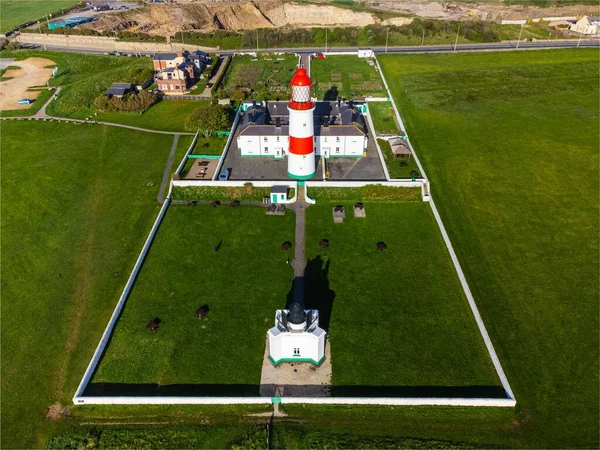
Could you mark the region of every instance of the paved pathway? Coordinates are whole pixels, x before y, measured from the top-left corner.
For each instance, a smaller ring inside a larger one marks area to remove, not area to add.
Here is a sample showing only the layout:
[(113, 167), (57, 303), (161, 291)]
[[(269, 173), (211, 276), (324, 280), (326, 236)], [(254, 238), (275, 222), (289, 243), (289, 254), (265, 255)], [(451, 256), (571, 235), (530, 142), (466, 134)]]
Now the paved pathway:
[(169, 155), (161, 184), (159, 191), (157, 195), (157, 200), (161, 205), (164, 201), (164, 195), (167, 185), (170, 180), (171, 169), (177, 148), (180, 134), (175, 134), (173, 140), (171, 150)]
[(301, 186), (298, 186), (297, 198), (296, 202), (288, 205), (288, 208), (293, 210), (296, 215), (295, 231), (294, 258), (291, 264), (294, 270), (294, 299), (304, 304), (304, 274), (307, 262), (305, 256), (305, 211), (310, 205), (304, 200), (304, 192)]

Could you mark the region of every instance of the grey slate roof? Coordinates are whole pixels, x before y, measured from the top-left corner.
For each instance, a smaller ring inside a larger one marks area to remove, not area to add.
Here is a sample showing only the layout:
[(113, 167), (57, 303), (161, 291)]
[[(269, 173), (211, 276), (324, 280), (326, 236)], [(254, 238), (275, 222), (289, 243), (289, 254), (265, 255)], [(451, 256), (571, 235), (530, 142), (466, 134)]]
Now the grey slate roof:
[(271, 193), (285, 193), (287, 194), (289, 187), (288, 185), (273, 185), (271, 188)]
[(129, 92), (135, 91), (135, 86), (130, 83), (114, 83), (111, 87), (106, 90), (106, 94), (110, 96), (122, 96)]
[[(363, 116), (347, 104), (338, 105), (337, 102), (322, 101), (315, 103), (315, 136), (356, 136), (365, 135), (365, 125)], [(266, 108), (262, 106), (250, 106), (244, 114), (240, 125), (241, 135), (288, 136), (289, 113), (286, 102), (269, 102)], [(275, 127), (276, 120), (280, 121), (280, 128)], [(326, 122), (330, 125), (325, 126)]]
[(157, 53), (153, 58), (153, 60), (172, 60), (176, 58), (177, 57), (177, 53)]

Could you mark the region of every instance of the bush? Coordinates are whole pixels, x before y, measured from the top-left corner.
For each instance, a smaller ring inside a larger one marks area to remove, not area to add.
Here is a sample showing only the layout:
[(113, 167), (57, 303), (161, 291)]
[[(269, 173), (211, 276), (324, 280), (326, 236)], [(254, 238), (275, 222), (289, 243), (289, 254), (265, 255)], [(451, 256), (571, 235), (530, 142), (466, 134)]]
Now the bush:
[(136, 85), (141, 85), (150, 78), (154, 76), (154, 69), (149, 67), (131, 67), (128, 71), (128, 81)]
[(409, 201), (417, 201), (421, 200), (421, 189), (418, 187), (410, 188), (387, 186), (376, 184), (355, 188), (315, 187), (309, 188), (308, 196), (318, 201), (385, 201), (389, 200), (394, 201), (402, 200)]
[(247, 182), (243, 187), (229, 187), (207, 186), (196, 186), (186, 187), (174, 186), (171, 195), (171, 199), (175, 201), (214, 201), (218, 200), (224, 202), (236, 200), (243, 201), (261, 201), (266, 196), (270, 195), (270, 187), (257, 187)]
[(230, 108), (219, 105), (212, 105), (207, 108), (199, 108), (192, 112), (186, 119), (184, 125), (185, 129), (189, 131), (196, 131), (200, 130), (201, 134), (206, 137), (210, 137), (214, 131), (224, 130), (229, 128)]
[(114, 97), (110, 98), (105, 94), (100, 95), (94, 100), (94, 104), (97, 110), (102, 111), (116, 112), (127, 111), (144, 111), (157, 102), (159, 99), (157, 95), (143, 90), (141, 93), (127, 95), (122, 98)]

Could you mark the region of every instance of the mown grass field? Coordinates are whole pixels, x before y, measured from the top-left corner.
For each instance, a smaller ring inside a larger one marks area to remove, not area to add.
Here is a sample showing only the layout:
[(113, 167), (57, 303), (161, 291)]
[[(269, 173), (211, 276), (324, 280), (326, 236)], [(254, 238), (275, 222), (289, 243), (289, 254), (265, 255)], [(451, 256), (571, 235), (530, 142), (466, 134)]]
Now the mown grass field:
[(142, 114), (126, 112), (103, 112), (94, 117), (95, 120), (117, 123), (150, 129), (175, 132), (187, 132), (183, 125), (185, 120), (194, 110), (209, 106), (210, 102), (202, 100), (170, 100), (162, 100), (152, 106)]
[(366, 59), (350, 56), (328, 56), (323, 59), (314, 58), (311, 62), (310, 73), (313, 84), (312, 94), (319, 99), (332, 100), (337, 100), (338, 96), (349, 99), (368, 96), (387, 96), (383, 83), (376, 68), (368, 64)]
[[(180, 393), (191, 392), (198, 394), (193, 385), (228, 385), (228, 393), (237, 388), (229, 385), (248, 386), (250, 391), (257, 395), (264, 352), (266, 331), (272, 326), (275, 309), (285, 306), (293, 278), (293, 269), (285, 262), (289, 254), (281, 251), (281, 243), (294, 238), (294, 216), (291, 212), (283, 216), (266, 216), (264, 208), (223, 206), (213, 209), (207, 205), (194, 208), (174, 205), (167, 213), (117, 326), (109, 346), (92, 383), (158, 384), (166, 389), (173, 385), (182, 385)], [(196, 309), (204, 305), (210, 308), (207, 317), (200, 321), (195, 315)], [(157, 317), (162, 321), (154, 334), (146, 328), (147, 322)], [(202, 388), (203, 395), (217, 395), (213, 387)], [(217, 254), (213, 254), (213, 247), (222, 243)]]
[(65, 425), (65, 421), (51, 422), (45, 418), (48, 407), (57, 402), (68, 405), (105, 326), (158, 209), (156, 197), (173, 137), (99, 126), (94, 127), (44, 122), (20, 122), (2, 121), (1, 146), (2, 203), (1, 207), (2, 251), (2, 377), (2, 448), (36, 448), (43, 446), (49, 432)]
[(394, 111), (391, 102), (368, 102), (368, 108), (375, 130), (378, 135), (397, 135), (399, 131), (394, 118)]
[[(416, 437), (437, 436), (505, 446), (547, 448), (598, 447), (598, 321), (598, 254), (599, 242), (598, 215), (599, 79), (598, 49), (450, 55), (380, 56), (380, 61), (415, 147), (431, 181), (433, 195), (518, 401), (515, 412), (489, 421), (489, 413), (483, 410), (444, 416), (431, 425), (422, 417), (397, 430)], [(344, 411), (329, 412), (329, 417), (348, 417)], [(392, 413), (397, 421), (408, 413)]]
[(389, 141), (382, 139), (378, 139), (378, 143), (382, 152), (389, 174), (392, 179), (399, 178), (412, 178), (416, 171), (417, 175), (415, 178), (422, 176), (414, 158), (406, 156), (403, 158), (396, 158), (395, 160)]
[[(356, 391), (359, 386), (382, 390), (379, 394), (393, 396), (394, 388), (421, 387), (498, 386), (499, 382), (458, 280), (429, 205), (420, 201), (393, 202), (365, 202), (366, 218), (354, 218), (351, 203), (346, 203), (346, 218), (342, 224), (333, 223), (332, 207), (340, 202), (319, 202), (307, 209), (306, 255), (308, 262), (305, 274), (307, 301), (320, 312), (325, 328), (329, 319), (329, 342), (331, 346), (334, 392)], [(380, 241), (386, 242), (387, 250), (378, 253), (376, 245)], [(331, 243), (327, 249), (320, 248), (319, 241), (325, 237)]]
[(76, 0), (0, 0), (0, 8), (2, 12), (0, 16), (0, 32), (4, 33), (20, 25), (29, 21), (41, 19), (47, 14), (59, 13), (63, 9), (69, 9), (79, 2)]
[(237, 90), (242, 90), (251, 98), (263, 99), (266, 94), (271, 99), (287, 99), (289, 95), (289, 84), (297, 66), (297, 57), (291, 54), (285, 55), (260, 55), (256, 58), (244, 55), (234, 57), (224, 80), (223, 90), (230, 96)]

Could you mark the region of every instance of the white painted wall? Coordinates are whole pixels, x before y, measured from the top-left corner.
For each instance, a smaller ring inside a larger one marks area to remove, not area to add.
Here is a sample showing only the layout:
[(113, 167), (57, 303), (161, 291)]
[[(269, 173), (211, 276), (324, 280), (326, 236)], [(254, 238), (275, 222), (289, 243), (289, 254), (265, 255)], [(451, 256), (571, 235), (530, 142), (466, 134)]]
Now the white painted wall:
[[(246, 135), (237, 137), (237, 146), (242, 156), (258, 156), (275, 157), (277, 149), (280, 149), (282, 156), (289, 155), (289, 136), (258, 136)], [(329, 156), (361, 156), (366, 149), (368, 141), (366, 136), (314, 136), (314, 142), (315, 152), (317, 156), (322, 155), (325, 148), (329, 148)]]

